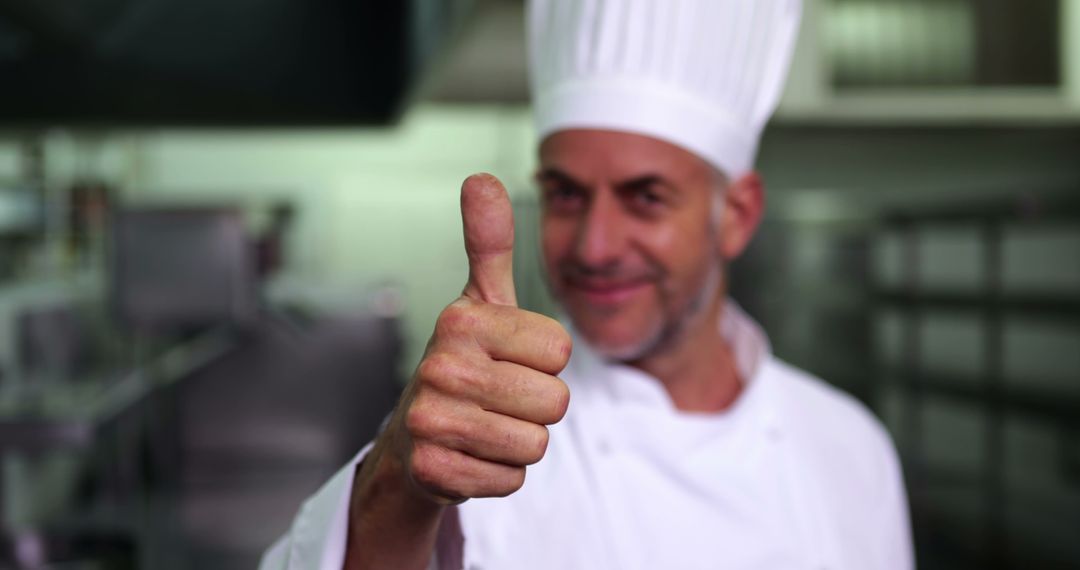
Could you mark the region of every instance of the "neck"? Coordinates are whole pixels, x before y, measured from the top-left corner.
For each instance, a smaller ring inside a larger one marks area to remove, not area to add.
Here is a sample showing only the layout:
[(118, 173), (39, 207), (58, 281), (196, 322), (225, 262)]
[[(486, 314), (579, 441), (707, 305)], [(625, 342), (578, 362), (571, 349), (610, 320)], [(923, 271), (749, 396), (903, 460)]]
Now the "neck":
[(724, 295), (718, 295), (705, 310), (700, 312), (679, 334), (661, 349), (642, 358), (628, 363), (658, 379), (664, 386), (676, 408), (688, 412), (720, 412), (730, 407), (740, 393), (742, 385), (729, 345), (723, 337), (719, 324), (724, 305)]

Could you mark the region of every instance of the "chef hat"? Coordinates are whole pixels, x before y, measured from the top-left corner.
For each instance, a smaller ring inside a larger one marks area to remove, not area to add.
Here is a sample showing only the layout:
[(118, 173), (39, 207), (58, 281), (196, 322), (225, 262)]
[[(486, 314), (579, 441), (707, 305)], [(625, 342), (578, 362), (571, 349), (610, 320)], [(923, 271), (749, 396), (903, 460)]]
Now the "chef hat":
[(639, 133), (671, 142), (698, 154), (732, 178), (752, 170), (760, 133), (779, 100), (797, 32), (801, 0), (532, 0), (528, 16), (532, 96), (539, 137), (569, 128), (593, 128)]

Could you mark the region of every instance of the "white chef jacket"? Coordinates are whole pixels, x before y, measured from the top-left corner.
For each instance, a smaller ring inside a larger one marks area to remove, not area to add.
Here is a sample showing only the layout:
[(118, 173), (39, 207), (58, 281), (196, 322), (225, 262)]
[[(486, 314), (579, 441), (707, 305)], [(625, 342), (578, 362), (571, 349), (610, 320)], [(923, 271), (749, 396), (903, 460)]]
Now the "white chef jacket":
[[(889, 437), (877, 420), (853, 398), (773, 357), (759, 327), (733, 302), (726, 304), (721, 326), (746, 385), (730, 409), (717, 413), (688, 413), (677, 410), (659, 381), (634, 368), (605, 362), (579, 342), (562, 377), (571, 388), (571, 403), (564, 420), (550, 428), (550, 443), (543, 461), (528, 468), (525, 485), (509, 498), (473, 499), (455, 507), (461, 531), (441, 536), (431, 567), (473, 570), (722, 568), (743, 569), (909, 570), (914, 566), (906, 497), (899, 462)], [(350, 493), (356, 466), (370, 445), (304, 504), (288, 533), (264, 554), (261, 570), (340, 570), (344, 556)]]

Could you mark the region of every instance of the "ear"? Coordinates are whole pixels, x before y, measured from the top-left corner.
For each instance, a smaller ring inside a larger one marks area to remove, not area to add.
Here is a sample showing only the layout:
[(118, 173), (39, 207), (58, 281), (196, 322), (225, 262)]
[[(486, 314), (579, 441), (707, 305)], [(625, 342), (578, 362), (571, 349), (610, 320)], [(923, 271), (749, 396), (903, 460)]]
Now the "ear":
[(754, 170), (733, 181), (724, 192), (724, 204), (719, 235), (719, 251), (725, 261), (730, 262), (739, 256), (746, 248), (756, 231), (763, 215), (765, 202), (765, 194), (763, 182), (760, 175)]

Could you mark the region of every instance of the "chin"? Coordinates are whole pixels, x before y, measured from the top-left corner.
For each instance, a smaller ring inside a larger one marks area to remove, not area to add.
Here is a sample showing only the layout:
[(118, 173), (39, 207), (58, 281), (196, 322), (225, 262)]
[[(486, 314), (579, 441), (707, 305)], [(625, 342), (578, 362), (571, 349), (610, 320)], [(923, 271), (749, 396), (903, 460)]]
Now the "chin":
[(637, 303), (624, 303), (617, 306), (604, 306), (589, 302), (576, 296), (555, 294), (563, 310), (569, 316), (577, 333), (583, 338), (592, 350), (605, 359), (622, 362), (638, 360), (652, 351), (663, 335), (663, 320), (652, 307), (646, 306), (639, 299)]
[(606, 360), (618, 362), (630, 362), (638, 360), (648, 353), (649, 347), (643, 344), (631, 345), (619, 345), (589, 344), (599, 356)]
[(661, 336), (660, 327), (648, 327), (657, 330), (636, 331), (638, 334), (629, 334), (606, 330), (599, 330), (586, 326), (576, 325), (578, 330), (593, 351), (605, 359), (622, 362), (637, 360), (645, 356), (655, 348)]

